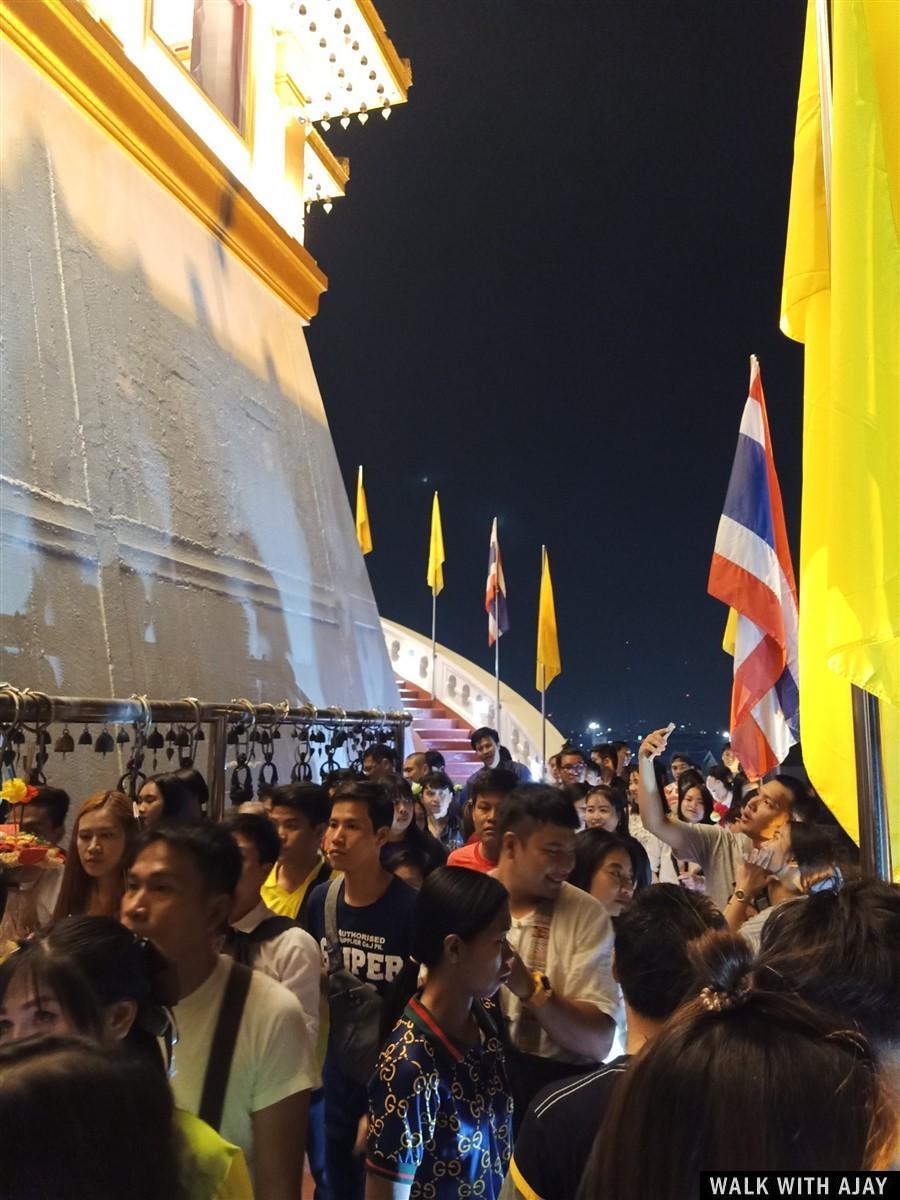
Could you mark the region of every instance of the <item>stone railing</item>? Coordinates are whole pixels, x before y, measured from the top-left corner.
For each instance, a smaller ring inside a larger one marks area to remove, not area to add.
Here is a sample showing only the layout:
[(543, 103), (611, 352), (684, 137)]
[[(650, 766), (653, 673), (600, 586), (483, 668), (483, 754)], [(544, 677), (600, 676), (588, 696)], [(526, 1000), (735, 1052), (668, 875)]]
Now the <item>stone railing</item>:
[[(496, 688), (494, 675), (438, 643), (435, 667), (434, 692), (436, 699), (472, 727), (485, 725), (499, 729), (501, 743), (509, 749), (514, 759), (528, 765), (534, 777), (539, 778), (541, 746), (541, 711), (501, 681), (501, 710), (499, 728), (496, 719)], [(390, 661), (395, 674), (426, 692), (432, 692), (431, 639), (382, 617), (381, 622)], [(561, 733), (548, 721), (547, 726), (547, 753), (554, 754), (564, 739)]]

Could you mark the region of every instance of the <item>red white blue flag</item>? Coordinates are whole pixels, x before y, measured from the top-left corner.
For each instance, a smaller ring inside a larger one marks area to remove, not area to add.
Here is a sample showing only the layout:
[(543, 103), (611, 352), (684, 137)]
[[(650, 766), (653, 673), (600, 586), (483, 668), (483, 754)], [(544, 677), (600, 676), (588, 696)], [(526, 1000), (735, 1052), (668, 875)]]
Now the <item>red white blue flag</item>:
[(731, 714), (731, 743), (749, 777), (758, 778), (781, 763), (799, 736), (798, 657), (798, 616), (797, 593), (791, 561), (758, 361), (752, 356), (749, 393), (743, 414), (724, 510), (720, 519), (708, 582), (708, 592), (731, 607), (737, 615), (734, 650), (734, 678)]
[(485, 610), (488, 615), (488, 643), (491, 647), (498, 638), (509, 629), (505, 579), (503, 569), (497, 531), (497, 519), (494, 518), (491, 531), (485, 603)]

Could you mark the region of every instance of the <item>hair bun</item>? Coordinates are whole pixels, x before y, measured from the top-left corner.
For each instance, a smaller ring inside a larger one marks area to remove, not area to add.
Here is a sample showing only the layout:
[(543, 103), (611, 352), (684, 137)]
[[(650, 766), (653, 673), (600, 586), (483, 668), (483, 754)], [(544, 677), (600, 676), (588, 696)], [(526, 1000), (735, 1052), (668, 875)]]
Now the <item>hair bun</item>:
[(688, 952), (701, 984), (700, 1000), (706, 1010), (712, 1012), (726, 1012), (743, 1003), (751, 992), (754, 958), (752, 949), (747, 941), (738, 934), (719, 930), (709, 930), (689, 944)]

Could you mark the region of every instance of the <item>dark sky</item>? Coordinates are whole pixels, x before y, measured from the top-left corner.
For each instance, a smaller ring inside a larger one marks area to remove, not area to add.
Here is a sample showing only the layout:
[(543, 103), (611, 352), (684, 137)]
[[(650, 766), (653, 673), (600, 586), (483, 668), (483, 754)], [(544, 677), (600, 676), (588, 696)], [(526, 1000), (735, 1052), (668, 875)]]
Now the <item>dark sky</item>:
[(719, 646), (726, 611), (706, 594), (706, 579), (748, 383), (748, 355), (759, 355), (795, 562), (799, 530), (802, 351), (777, 330), (805, 0), (454, 0), (377, 0), (390, 36), (415, 73), (409, 103), (391, 115), (327, 133), (331, 147), (352, 160), (348, 198), (310, 216), (307, 244), (331, 281), (308, 338), (344, 476), (352, 496), (357, 463), (364, 463), (375, 550), (367, 560), (380, 612), (424, 632), (430, 627), (430, 592), (424, 580), (432, 490), (440, 489), (447, 558), (438, 612), (438, 639), (491, 670), (483, 605), (490, 521), (497, 513), (509, 592), (511, 630), (502, 642), (504, 680), (534, 701), (535, 630), (541, 542), (549, 544), (564, 672), (548, 691), (548, 711), (566, 732), (597, 720), (621, 736), (674, 720), (697, 732), (727, 727), (731, 664)]

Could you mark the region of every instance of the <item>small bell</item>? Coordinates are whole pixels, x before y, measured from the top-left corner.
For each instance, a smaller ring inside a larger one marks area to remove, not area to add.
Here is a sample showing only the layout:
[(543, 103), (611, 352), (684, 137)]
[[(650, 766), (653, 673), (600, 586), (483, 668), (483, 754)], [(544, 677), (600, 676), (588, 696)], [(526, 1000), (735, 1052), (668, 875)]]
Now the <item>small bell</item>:
[(169, 729), (165, 736), (165, 742), (167, 743), (174, 744), (176, 741), (176, 736), (174, 728), (171, 724)]
[(121, 745), (128, 744), (130, 740), (128, 733), (124, 726), (120, 726), (120, 727), (115, 740), (117, 744)]
[(63, 755), (74, 752), (75, 744), (68, 727), (64, 727), (62, 733), (54, 745), (54, 751)]
[(237, 745), (239, 742), (239, 730), (238, 726), (232, 726), (228, 731), (226, 737), (226, 745)]
[(197, 742), (205, 741), (205, 734), (202, 728), (198, 727), (194, 734), (194, 741)]
[(51, 744), (51, 738), (47, 728), (43, 728), (36, 733), (36, 745), (39, 747), (45, 747)]
[(158, 729), (154, 728), (147, 737), (146, 744), (147, 748), (155, 751), (164, 747), (165, 742), (162, 734)]
[(9, 739), (12, 744), (21, 745), (25, 743), (26, 737), (24, 731), (16, 725), (11, 731), (9, 735)]
[(93, 739), (86, 724), (78, 740), (78, 745), (90, 745), (93, 743)]
[(114, 750), (115, 746), (114, 740), (105, 725), (94, 744), (94, 751), (104, 756)]
[(188, 748), (191, 744), (191, 738), (190, 734), (186, 728), (182, 726), (179, 729), (176, 736), (175, 741), (176, 746), (183, 748)]

